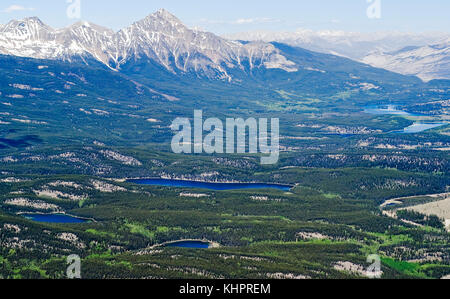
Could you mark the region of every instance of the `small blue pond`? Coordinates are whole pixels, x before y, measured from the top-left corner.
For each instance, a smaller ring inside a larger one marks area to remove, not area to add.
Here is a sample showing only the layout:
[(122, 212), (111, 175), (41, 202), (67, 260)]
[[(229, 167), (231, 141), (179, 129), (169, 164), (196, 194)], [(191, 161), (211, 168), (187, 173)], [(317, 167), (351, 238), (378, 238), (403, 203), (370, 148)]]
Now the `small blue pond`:
[(169, 187), (190, 188), (194, 188), (216, 190), (227, 190), (250, 189), (275, 189), (285, 191), (289, 191), (292, 187), (285, 185), (272, 184), (260, 183), (213, 183), (192, 181), (182, 180), (160, 179), (135, 179), (131, 180), (128, 180), (128, 182), (144, 185), (162, 186)]
[(88, 220), (83, 219), (68, 215), (62, 214), (21, 214), (26, 218), (37, 222), (54, 223), (84, 223), (88, 221)]

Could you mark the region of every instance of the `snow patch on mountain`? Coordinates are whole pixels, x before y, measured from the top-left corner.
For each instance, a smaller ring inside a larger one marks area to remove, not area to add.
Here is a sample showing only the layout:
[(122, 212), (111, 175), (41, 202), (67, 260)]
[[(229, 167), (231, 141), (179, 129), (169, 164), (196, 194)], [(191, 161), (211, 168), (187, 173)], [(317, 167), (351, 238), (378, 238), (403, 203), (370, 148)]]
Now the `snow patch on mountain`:
[(448, 40), (446, 43), (421, 47), (409, 47), (398, 51), (390, 52), (378, 52), (372, 53), (365, 57), (362, 61), (373, 66), (385, 69), (407, 75), (413, 75), (418, 77), (425, 81), (429, 81), (435, 79), (450, 79), (450, 43)]

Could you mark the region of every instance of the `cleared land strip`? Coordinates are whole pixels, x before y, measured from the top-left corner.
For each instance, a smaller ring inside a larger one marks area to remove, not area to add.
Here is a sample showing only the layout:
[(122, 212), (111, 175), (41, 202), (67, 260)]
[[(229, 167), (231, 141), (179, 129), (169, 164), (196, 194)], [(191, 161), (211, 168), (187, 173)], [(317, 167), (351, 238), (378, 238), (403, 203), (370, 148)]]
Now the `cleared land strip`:
[[(446, 229), (450, 232), (450, 193), (442, 193), (440, 194), (436, 194), (420, 196), (405, 197), (401, 198), (397, 198), (385, 201), (380, 207), (383, 208), (387, 207), (389, 205), (396, 205), (400, 204), (407, 203), (408, 200), (415, 199), (419, 197), (427, 197), (434, 201), (428, 203), (420, 204), (408, 207), (395, 209), (388, 211), (383, 211), (383, 214), (390, 217), (397, 218), (395, 213), (399, 210), (406, 210), (418, 212), (425, 215), (429, 216), (434, 215), (440, 218), (445, 220), (445, 225)], [(417, 224), (407, 221), (411, 224), (417, 225)]]

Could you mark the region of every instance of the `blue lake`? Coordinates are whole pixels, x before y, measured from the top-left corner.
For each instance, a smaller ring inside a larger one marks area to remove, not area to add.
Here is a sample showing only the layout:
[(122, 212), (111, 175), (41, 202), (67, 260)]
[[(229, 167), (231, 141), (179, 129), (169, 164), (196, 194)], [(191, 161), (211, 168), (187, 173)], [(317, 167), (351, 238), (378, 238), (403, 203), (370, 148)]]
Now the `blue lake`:
[(54, 223), (84, 223), (88, 221), (88, 220), (83, 219), (68, 215), (62, 214), (21, 214), (26, 218), (37, 222)]
[(190, 188), (194, 188), (216, 190), (220, 191), (223, 190), (254, 189), (275, 189), (284, 191), (288, 191), (292, 188), (291, 186), (274, 184), (256, 183), (213, 183), (192, 181), (182, 180), (160, 179), (134, 179), (132, 180), (128, 180), (128, 182), (144, 185), (163, 186), (167, 187)]
[[(364, 112), (369, 114), (378, 115), (395, 115), (415, 117), (419, 117), (424, 115), (410, 113), (402, 110), (399, 110), (396, 106), (392, 105), (387, 105), (385, 106), (369, 106), (365, 107)], [(432, 123), (421, 123), (417, 122), (412, 125), (407, 127), (402, 130), (396, 131), (392, 133), (413, 134), (423, 132), (431, 129), (440, 127), (449, 124), (447, 123), (438, 122)]]
[(410, 113), (402, 110), (399, 110), (396, 106), (392, 105), (384, 105), (386, 106), (380, 105), (382, 106), (368, 106), (364, 108), (364, 112), (369, 114), (378, 115), (391, 115), (412, 116), (420, 116), (422, 115)]
[(407, 127), (400, 131), (395, 132), (398, 133), (410, 134), (423, 132), (431, 129), (440, 127), (448, 124), (444, 123), (416, 123), (412, 125), (408, 127)]
[(209, 243), (200, 241), (179, 241), (181, 242), (177, 242), (171, 243), (166, 245), (166, 247), (175, 247), (184, 248), (203, 249), (208, 249), (210, 245)]

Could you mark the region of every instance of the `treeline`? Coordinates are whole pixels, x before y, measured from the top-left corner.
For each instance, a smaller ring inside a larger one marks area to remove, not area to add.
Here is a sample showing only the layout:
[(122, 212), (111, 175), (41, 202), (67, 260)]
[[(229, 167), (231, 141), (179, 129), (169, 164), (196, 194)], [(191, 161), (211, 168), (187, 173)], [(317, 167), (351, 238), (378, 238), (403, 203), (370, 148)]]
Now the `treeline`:
[(405, 220), (414, 222), (415, 223), (426, 226), (433, 227), (439, 229), (445, 229), (444, 220), (435, 215), (430, 215), (428, 216), (418, 212), (409, 210), (400, 210), (396, 212), (398, 217)]

